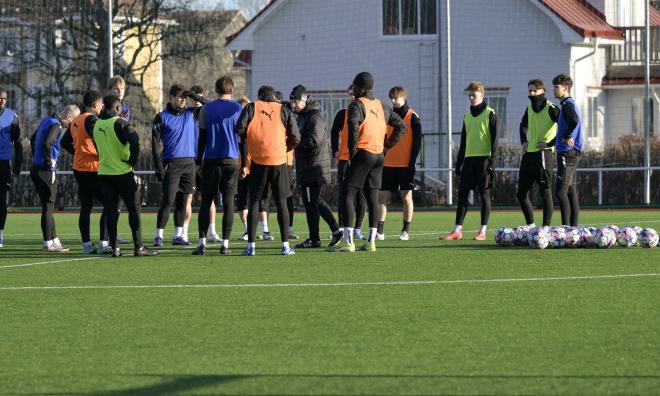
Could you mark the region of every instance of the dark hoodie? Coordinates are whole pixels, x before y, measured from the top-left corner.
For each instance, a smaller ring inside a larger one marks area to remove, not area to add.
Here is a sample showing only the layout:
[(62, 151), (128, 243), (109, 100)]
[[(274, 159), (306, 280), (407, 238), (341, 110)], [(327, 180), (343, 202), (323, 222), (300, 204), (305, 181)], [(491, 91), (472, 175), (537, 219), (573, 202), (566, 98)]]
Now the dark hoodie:
[(302, 185), (313, 185), (330, 183), (331, 179), (330, 172), (331, 163), (330, 150), (326, 133), (326, 127), (320, 104), (310, 96), (307, 96), (306, 106), (301, 112), (296, 114), (297, 124), (300, 135), (300, 141), (295, 151), (296, 178), (298, 183)]

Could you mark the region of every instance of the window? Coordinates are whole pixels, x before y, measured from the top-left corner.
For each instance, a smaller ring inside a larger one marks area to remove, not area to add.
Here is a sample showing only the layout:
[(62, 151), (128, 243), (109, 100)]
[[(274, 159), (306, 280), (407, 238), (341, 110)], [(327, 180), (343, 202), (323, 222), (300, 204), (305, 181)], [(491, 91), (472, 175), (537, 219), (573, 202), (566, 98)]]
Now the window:
[(598, 117), (598, 100), (595, 96), (593, 97), (587, 97), (587, 132), (589, 138), (599, 138)]
[(382, 0), (383, 30), (383, 35), (389, 36), (412, 35), (434, 35), (437, 33), (436, 14), (436, 0)]
[(488, 95), (487, 100), (489, 107), (493, 108), (495, 112), (497, 119), (497, 132), (499, 139), (507, 140), (511, 138), (508, 133), (506, 119), (507, 121), (507, 96), (496, 96)]
[(338, 111), (347, 107), (350, 102), (345, 90), (333, 90), (331, 91), (327, 91), (319, 92), (309, 91), (310, 95), (320, 104), (322, 113), (326, 124), (326, 128), (328, 136), (335, 116)]

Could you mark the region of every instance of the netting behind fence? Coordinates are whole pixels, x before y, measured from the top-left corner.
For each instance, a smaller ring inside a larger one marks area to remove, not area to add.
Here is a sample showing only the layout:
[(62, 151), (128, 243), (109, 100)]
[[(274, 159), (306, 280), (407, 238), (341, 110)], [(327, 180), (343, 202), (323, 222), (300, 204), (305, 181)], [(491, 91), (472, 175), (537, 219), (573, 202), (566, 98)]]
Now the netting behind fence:
[[(155, 114), (165, 106), (170, 84), (201, 85), (207, 96), (212, 96), (215, 78), (230, 74), (236, 83), (235, 96), (254, 94), (260, 84), (271, 84), (287, 96), (292, 86), (303, 83), (321, 104), (329, 130), (335, 112), (347, 104), (345, 90), (355, 73), (367, 68), (376, 76), (376, 96), (388, 104), (387, 90), (396, 84), (408, 88), (408, 103), (420, 114), (425, 138), (417, 168), (443, 168), (447, 162), (447, 129), (454, 135), (454, 154), (467, 101), (462, 91), (471, 79), (485, 82), (487, 99), (498, 115), (500, 152), (495, 165), (500, 168), (518, 168), (520, 159), (519, 123), (527, 105), (527, 80), (542, 77), (548, 87), (546, 96), (554, 102), (549, 84), (555, 74), (570, 73), (576, 81), (574, 95), (582, 112), (587, 146), (579, 167), (642, 167), (643, 95), (640, 78), (645, 51), (642, 46), (638, 12), (640, 1), (568, 1), (505, 0), (494, 2), (475, 0), (452, 1), (449, 14), (446, 0), (374, 0), (358, 2), (350, 0), (280, 0), (273, 2), (248, 25), (243, 13), (195, 1), (135, 0), (113, 0), (112, 24), (108, 23), (108, 0), (0, 0), (0, 84), (8, 91), (9, 105), (19, 113), (24, 139), (31, 135), (40, 119), (69, 103), (79, 103), (83, 92), (92, 87), (106, 92), (109, 75), (121, 75), (127, 82), (125, 103), (131, 108), (131, 122), (142, 138), (142, 156), (136, 170), (151, 171), (150, 126)], [(580, 172), (579, 192), (584, 203), (640, 204), (643, 182), (640, 171), (621, 172)], [(447, 172), (438, 171), (417, 172), (415, 201), (424, 207), (446, 204)], [(571, 13), (588, 14), (603, 22), (602, 30), (614, 38), (599, 41), (562, 21)], [(495, 204), (515, 204), (516, 172), (498, 172), (494, 196)], [(650, 50), (653, 77), (660, 75), (660, 15), (654, 7)], [(15, 182), (12, 203), (18, 207), (37, 204), (29, 178), (23, 176)], [(143, 202), (150, 207), (158, 204), (160, 186), (152, 176), (143, 175)], [(60, 177), (60, 206), (77, 206), (73, 177)], [(652, 90), (651, 131), (660, 129), (660, 98)], [(658, 141), (653, 141), (651, 165), (660, 166)], [(658, 177), (655, 171), (652, 178), (652, 201), (658, 203)], [(452, 63), (448, 66), (447, 25), (450, 18)], [(233, 54), (226, 48), (226, 38), (242, 31), (234, 43)], [(70, 157), (63, 155), (58, 166), (60, 170), (70, 170)], [(252, 6), (264, 1), (230, 2), (235, 6)], [(452, 125), (448, 127), (449, 99), (453, 102)], [(329, 201), (333, 202), (334, 187), (328, 186)], [(110, 55), (115, 66), (110, 71)], [(237, 42), (251, 43), (242, 48)], [(29, 159), (22, 168), (29, 169)]]

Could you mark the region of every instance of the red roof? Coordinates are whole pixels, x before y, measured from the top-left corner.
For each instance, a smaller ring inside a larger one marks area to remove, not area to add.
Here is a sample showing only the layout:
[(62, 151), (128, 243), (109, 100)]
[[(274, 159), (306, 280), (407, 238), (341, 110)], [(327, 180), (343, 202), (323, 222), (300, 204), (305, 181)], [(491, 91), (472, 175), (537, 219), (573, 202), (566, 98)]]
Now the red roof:
[[(633, 85), (642, 85), (646, 83), (643, 77), (619, 78), (613, 77), (607, 78), (607, 77), (602, 80), (601, 86), (610, 86)], [(653, 85), (660, 84), (660, 77), (650, 77), (649, 83)]]
[(653, 6), (649, 6), (649, 22), (651, 26), (660, 26), (660, 11)]
[(611, 39), (623, 39), (622, 33), (607, 23), (605, 16), (598, 10), (585, 0), (539, 0), (539, 2), (545, 6), (555, 14), (575, 31), (585, 37), (595, 37)]

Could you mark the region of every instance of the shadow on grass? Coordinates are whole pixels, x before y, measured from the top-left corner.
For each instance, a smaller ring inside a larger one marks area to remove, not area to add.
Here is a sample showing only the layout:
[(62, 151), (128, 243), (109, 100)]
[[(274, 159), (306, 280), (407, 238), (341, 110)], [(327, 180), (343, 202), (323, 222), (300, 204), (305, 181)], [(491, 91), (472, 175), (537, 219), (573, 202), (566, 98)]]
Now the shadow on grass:
[[(221, 386), (229, 383), (243, 380), (284, 379), (290, 381), (305, 379), (313, 380), (310, 386), (319, 387), (319, 381), (330, 380), (383, 380), (387, 379), (402, 380), (420, 380), (465, 381), (520, 380), (524, 381), (557, 380), (582, 380), (586, 381), (623, 380), (641, 380), (660, 381), (660, 375), (554, 375), (550, 374), (528, 375), (470, 375), (466, 374), (410, 375), (400, 375), (376, 374), (370, 375), (352, 374), (260, 374), (248, 375), (244, 374), (228, 375), (186, 375), (130, 374), (131, 377), (150, 377), (160, 378), (162, 382), (155, 384), (135, 387), (128, 389), (88, 393), (16, 393), (20, 395), (50, 395), (54, 396), (67, 395), (87, 396), (91, 395), (104, 396), (134, 396), (157, 395), (165, 396), (187, 394), (208, 386)], [(271, 396), (275, 393), (257, 393), (262, 396)], [(543, 396), (544, 394), (534, 393), (535, 396)], [(473, 396), (482, 394), (469, 392)], [(487, 393), (491, 396), (498, 395), (494, 393)], [(528, 395), (523, 393), (515, 393), (524, 396)], [(432, 393), (440, 395), (449, 393)], [(246, 393), (239, 391), (237, 395)]]

